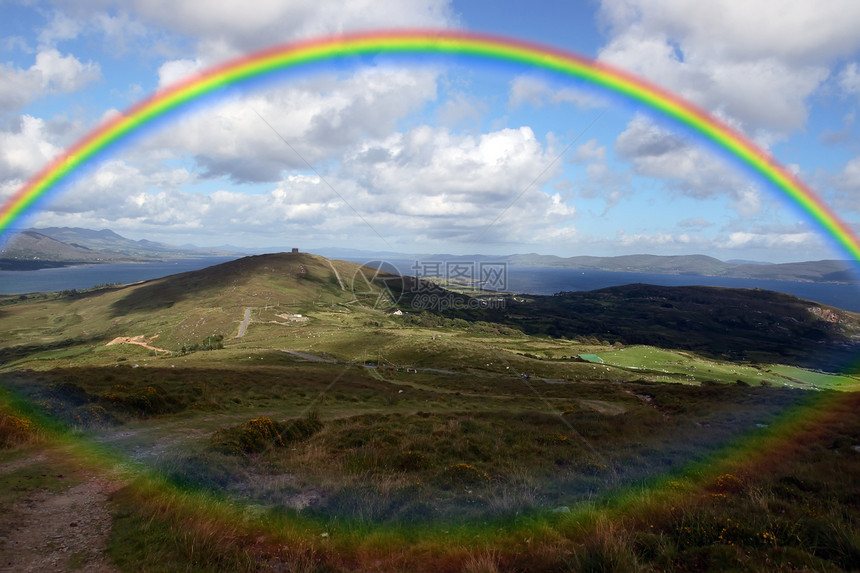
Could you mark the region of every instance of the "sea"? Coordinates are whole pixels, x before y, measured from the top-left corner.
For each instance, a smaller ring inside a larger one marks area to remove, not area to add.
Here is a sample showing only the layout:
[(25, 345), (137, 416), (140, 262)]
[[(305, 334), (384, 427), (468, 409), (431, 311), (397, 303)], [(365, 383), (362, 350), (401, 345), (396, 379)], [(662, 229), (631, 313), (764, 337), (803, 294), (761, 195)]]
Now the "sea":
[[(506, 265), (502, 275), (496, 275), (499, 287), (506, 291), (542, 295), (549, 295), (564, 291), (584, 291), (635, 283), (651, 284), (665, 286), (687, 286), (696, 285), (771, 290), (790, 294), (809, 300), (860, 313), (860, 284), (846, 284), (802, 282), (686, 275), (674, 275), (651, 273), (618, 272)], [(209, 257), (190, 259), (173, 259), (160, 262), (86, 265), (30, 271), (0, 271), (0, 294), (17, 294), (91, 288), (98, 285), (113, 283), (127, 284), (200, 269), (232, 260), (238, 257)], [(388, 262), (394, 270), (406, 275), (417, 274), (415, 261), (393, 260)]]

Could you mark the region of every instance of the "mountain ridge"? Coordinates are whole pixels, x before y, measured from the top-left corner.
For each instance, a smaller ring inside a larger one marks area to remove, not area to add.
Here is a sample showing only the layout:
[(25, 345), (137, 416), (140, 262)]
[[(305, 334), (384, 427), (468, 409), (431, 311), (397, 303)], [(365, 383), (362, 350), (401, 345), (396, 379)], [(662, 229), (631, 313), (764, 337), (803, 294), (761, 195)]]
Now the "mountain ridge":
[(134, 240), (122, 236), (109, 229), (94, 230), (74, 227), (48, 227), (21, 231), (4, 244), (0, 250), (0, 270), (35, 270), (41, 268), (52, 268), (82, 264), (154, 262), (172, 258), (190, 258), (233, 255), (237, 253), (217, 249), (185, 248), (152, 241), (146, 239)]
[[(708, 255), (667, 255), (637, 254), (610, 256), (581, 255), (566, 257), (533, 253), (518, 253), (507, 255), (406, 254), (391, 251), (377, 252), (346, 248), (319, 249), (323, 256), (361, 263), (371, 260), (405, 260), (451, 262), (497, 262), (526, 267), (563, 268), (597, 271), (646, 273), (755, 279), (848, 284), (860, 284), (860, 277), (854, 269), (851, 261), (830, 260), (772, 263), (753, 261), (724, 261)], [(90, 263), (151, 262), (166, 259), (249, 255), (253, 252), (165, 244), (147, 239), (133, 240), (122, 236), (109, 229), (94, 230), (74, 227), (30, 228), (13, 237), (0, 251), (0, 269), (22, 270)]]

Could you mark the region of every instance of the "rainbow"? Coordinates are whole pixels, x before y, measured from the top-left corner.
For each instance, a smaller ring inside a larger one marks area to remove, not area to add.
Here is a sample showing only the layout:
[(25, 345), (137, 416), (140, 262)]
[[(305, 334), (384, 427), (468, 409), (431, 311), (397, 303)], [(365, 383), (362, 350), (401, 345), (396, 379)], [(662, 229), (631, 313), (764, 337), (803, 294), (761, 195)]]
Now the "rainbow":
[(96, 128), (45, 167), (0, 207), (0, 238), (7, 234), (15, 221), (36, 208), (39, 202), (88, 164), (166, 114), (184, 109), (208, 95), (214, 95), (228, 87), (271, 76), (278, 72), (306, 67), (319, 63), (343, 61), (351, 58), (384, 55), (429, 55), (467, 58), (508, 63), (541, 70), (579, 81), (623, 98), (696, 133), (749, 168), (795, 205), (852, 259), (860, 263), (860, 238), (812, 190), (760, 148), (739, 133), (701, 109), (658, 87), (632, 75), (595, 60), (544, 46), (509, 39), (466, 32), (431, 30), (400, 30), (337, 36), (278, 46), (214, 67), (158, 92)]
[[(160, 118), (179, 112), (208, 96), (223, 92), (225, 88), (265, 78), (283, 71), (354, 58), (381, 55), (423, 55), (472, 58), (483, 61), (505, 62), (545, 71), (582, 82), (631, 101), (696, 133), (749, 168), (797, 206), (854, 260), (860, 263), (860, 238), (806, 185), (745, 137), (697, 107), (645, 81), (600, 62), (550, 48), (506, 39), (461, 32), (417, 30), (341, 36), (275, 47), (205, 71), (161, 91), (103, 123), (41, 170), (0, 208), (0, 238), (9, 233), (13, 223), (36, 208), (42, 200), (57, 191), (77, 173)], [(724, 471), (743, 471), (743, 467), (766, 467), (809, 437), (803, 432), (856, 412), (857, 398), (839, 393), (818, 396), (810, 394), (809, 400), (785, 412), (770, 430), (760, 435), (749, 435), (717, 451), (694, 467), (684, 468), (691, 475), (702, 473), (702, 484)], [(254, 522), (230, 513), (233, 509), (204, 496), (172, 491), (170, 484), (154, 479), (144, 479), (137, 486), (139, 498), (154, 507), (160, 502), (154, 492), (171, 490), (164, 504), (181, 515), (186, 532), (199, 522), (204, 535), (212, 536), (213, 523), (221, 523), (234, 540), (238, 522), (249, 539), (256, 539), (266, 524)], [(486, 528), (485, 537), (515, 552), (523, 539), (542, 535), (554, 546), (559, 543), (553, 523), (529, 519), (504, 531)], [(415, 559), (427, 561), (429, 552), (439, 548), (458, 550), (479, 536), (464, 525), (453, 543), (451, 537), (423, 532), (430, 540), (415, 550)], [(399, 555), (378, 542), (385, 537), (381, 534), (364, 545), (358, 537), (339, 546), (370, 557), (396, 561)], [(80, 458), (103, 468), (120, 462), (88, 441), (76, 442)], [(326, 548), (312, 525), (290, 526), (298, 547)], [(631, 509), (642, 496), (637, 488), (613, 493), (618, 500), (607, 508), (620, 512)], [(666, 497), (697, 492), (700, 486), (692, 481), (689, 490), (676, 494), (671, 492), (672, 476), (655, 476), (652, 490), (670, 490), (659, 494)], [(414, 538), (398, 529), (386, 534), (406, 548), (414, 544)], [(196, 521), (188, 517), (197, 507), (221, 513), (205, 514)], [(0, 392), (0, 405), (9, 398)], [(51, 428), (49, 420), (41, 420), (41, 425)]]

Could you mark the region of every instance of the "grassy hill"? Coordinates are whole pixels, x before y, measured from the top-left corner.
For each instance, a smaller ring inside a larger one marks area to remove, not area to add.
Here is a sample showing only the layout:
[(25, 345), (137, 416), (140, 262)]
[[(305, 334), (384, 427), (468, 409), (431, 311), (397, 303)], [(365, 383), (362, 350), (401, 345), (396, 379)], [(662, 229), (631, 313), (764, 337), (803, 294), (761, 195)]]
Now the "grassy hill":
[(860, 351), (860, 315), (780, 293), (755, 289), (734, 289), (711, 287), (670, 287), (636, 284), (584, 292), (561, 293), (557, 296), (510, 300), (503, 311), (495, 312), (496, 320), (522, 328), (525, 332), (546, 334), (557, 337), (595, 336), (608, 341), (689, 350), (733, 360), (746, 360), (754, 362), (782, 362), (811, 367), (839, 370)]
[[(158, 336), (157, 346), (170, 350), (177, 350), (214, 334), (230, 338), (236, 335), (246, 308), (254, 308), (254, 319), (260, 321), (278, 321), (277, 314), (300, 314), (316, 307), (331, 308), (356, 300), (352, 287), (354, 276), (364, 277), (359, 265), (306, 254), (281, 253), (248, 257), (204, 269), (131, 285), (82, 292), (72, 291), (6, 297), (0, 307), (0, 339), (8, 354), (10, 347), (19, 346), (21, 352), (30, 347), (78, 344), (100, 344), (118, 336)], [(361, 280), (361, 295), (368, 297), (384, 295), (385, 290), (380, 278), (375, 282)]]
[[(117, 337), (144, 336), (155, 347), (174, 352), (216, 335), (228, 341), (236, 338), (244, 322), (248, 334), (235, 342), (262, 345), (285, 344), (297, 327), (313, 326), (325, 330), (361, 329), (376, 323), (389, 329), (388, 339), (396, 329), (456, 324), (463, 331), (476, 321), (491, 325), (477, 328), (506, 329), (555, 338), (674, 348), (725, 360), (785, 364), (838, 371), (856, 354), (860, 337), (860, 315), (771, 291), (706, 287), (670, 287), (634, 285), (548, 296), (487, 295), (477, 298), (408, 277), (399, 277), (358, 265), (302, 253), (282, 253), (247, 257), (204, 269), (131, 285), (89, 291), (9, 296), (0, 303), (0, 356), (25, 356), (31, 349), (103, 344)], [(385, 313), (398, 307), (407, 314), (393, 318)]]

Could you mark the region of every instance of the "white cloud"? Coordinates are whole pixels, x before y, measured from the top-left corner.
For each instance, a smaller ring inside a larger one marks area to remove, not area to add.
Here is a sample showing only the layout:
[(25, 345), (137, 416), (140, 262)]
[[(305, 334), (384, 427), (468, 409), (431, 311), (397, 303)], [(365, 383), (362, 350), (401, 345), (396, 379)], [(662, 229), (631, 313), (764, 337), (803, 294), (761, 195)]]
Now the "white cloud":
[(568, 226), (576, 211), (560, 194), (544, 192), (540, 187), (559, 174), (557, 166), (540, 175), (553, 160), (552, 150), (546, 149), (538, 142), (530, 128), (504, 129), (476, 136), (452, 133), (444, 128), (422, 126), (378, 142), (368, 143), (346, 161), (343, 171), (368, 193), (361, 203), (362, 212), (376, 216), (385, 214), (394, 215), (393, 226), (410, 225), (421, 230), (421, 236), (430, 241), (533, 242), (555, 229)]
[(600, 145), (596, 139), (591, 139), (584, 144), (577, 146), (574, 156), (574, 161), (578, 163), (584, 163), (592, 161), (604, 161), (606, 157), (606, 147)]
[(99, 66), (91, 62), (83, 63), (72, 55), (63, 56), (55, 49), (42, 50), (37, 54), (35, 64), (31, 69), (41, 73), (41, 82), (43, 89), (51, 91), (58, 91), (70, 93), (78, 90), (85, 85), (100, 78), (101, 74)]
[(552, 158), (528, 128), (501, 130), (477, 136), (453, 134), (444, 129), (424, 126), (374, 142), (366, 142), (348, 156), (342, 169), (323, 181), (316, 175), (290, 174), (270, 186), (257, 186), (258, 190), (225, 188), (208, 194), (186, 190), (189, 183), (200, 182), (193, 174), (178, 168), (169, 173), (141, 169), (119, 160), (108, 161), (41, 213), (39, 224), (48, 224), (61, 214), (76, 222), (116, 221), (116, 227), (183, 232), (195, 230), (202, 236), (216, 237), (227, 229), (258, 235), (256, 242), (260, 245), (273, 230), (331, 241), (339, 237), (353, 241), (360, 237), (374, 239), (377, 231), (389, 241), (419, 250), (418, 240), (437, 245), (461, 242), (479, 247), (485, 242), (529, 244), (567, 240), (577, 235), (571, 223), (576, 211), (559, 193), (546, 192), (531, 184)]
[(850, 54), (859, 47), (860, 5), (850, 0), (782, 2), (778, 0), (743, 2), (724, 0), (691, 4), (683, 0), (621, 0), (602, 3), (601, 15), (609, 34), (609, 42), (600, 52), (600, 59), (642, 75), (715, 113), (738, 120), (746, 131), (754, 136), (762, 129), (784, 135), (803, 127), (808, 117), (807, 100), (829, 75), (829, 68), (835, 60)]
[(369, 0), (355, 0), (348, 2), (337, 0), (259, 0), (250, 5), (244, 0), (224, 0), (217, 2), (205, 0), (186, 0), (178, 3), (171, 0), (137, 0), (130, 4), (122, 4), (140, 19), (194, 38), (197, 43), (197, 57), (209, 63), (273, 45), (316, 36), (373, 29), (421, 27), (446, 27), (455, 22), (448, 0), (403, 0), (392, 3)]
[(37, 53), (34, 64), (28, 69), (17, 68), (8, 64), (0, 64), (0, 76), (3, 80), (0, 84), (0, 112), (9, 112), (16, 111), (50, 93), (59, 92), (71, 93), (77, 91), (87, 84), (99, 79), (101, 75), (99, 65), (91, 62), (83, 63), (71, 54), (63, 56), (55, 48), (43, 49)]
[(368, 188), (389, 190), (407, 188), (412, 193), (428, 197), (444, 194), (481, 193), (486, 201), (501, 202), (509, 199), (512, 193), (525, 190), (552, 160), (544, 151), (530, 128), (505, 129), (477, 136), (456, 135), (443, 128), (422, 126), (405, 133), (393, 135), (378, 145), (368, 146), (350, 159), (349, 170), (361, 175), (361, 180)]
[(739, 231), (731, 233), (725, 238), (719, 239), (715, 242), (720, 248), (731, 249), (762, 249), (807, 247), (813, 244), (820, 244), (820, 237), (817, 233), (807, 232), (783, 233), (768, 233)]
[(606, 106), (608, 102), (604, 99), (586, 90), (567, 86), (562, 87), (553, 85), (548, 81), (532, 74), (517, 75), (510, 83), (508, 105), (514, 109), (527, 104), (539, 108), (545, 105), (566, 103), (572, 104), (581, 109), (587, 109)]
[(848, 94), (860, 94), (860, 73), (857, 62), (851, 62), (843, 68), (838, 77), (839, 84), (843, 91)]
[(692, 236), (687, 233), (682, 233), (678, 234), (667, 232), (643, 233), (628, 234), (623, 230), (619, 230), (616, 234), (616, 241), (618, 245), (627, 248), (632, 248), (638, 252), (646, 252), (652, 249), (681, 248), (686, 249), (691, 246), (696, 245), (700, 246), (704, 244), (704, 240), (700, 237), (696, 236)]
[(0, 64), (0, 76), (3, 80), (0, 84), (0, 112), (17, 111), (38, 98), (42, 90), (40, 74), (34, 70), (22, 70), (7, 64)]
[(170, 60), (161, 65), (158, 70), (158, 87), (163, 88), (171, 85), (204, 69), (204, 64), (198, 59), (180, 59), (178, 60)]
[(38, 40), (41, 45), (46, 46), (53, 46), (59, 41), (74, 39), (80, 34), (83, 27), (79, 19), (69, 17), (67, 14), (56, 10), (52, 15), (51, 19), (47, 27), (41, 30), (38, 35)]
[[(145, 39), (152, 34), (157, 38), (161, 35), (157, 33), (153, 34), (143, 23), (133, 18), (125, 10), (114, 14), (98, 11), (90, 15), (91, 25), (102, 33), (115, 53), (123, 53), (135, 42)], [(146, 46), (140, 49), (150, 52), (159, 50), (157, 44)]]
[(7, 189), (16, 189), (38, 170), (45, 165), (62, 150), (51, 142), (52, 137), (48, 132), (45, 121), (25, 114), (21, 119), (20, 123), (16, 130), (0, 132), (0, 181)]
[(182, 118), (143, 143), (146, 153), (192, 157), (209, 177), (226, 177), (236, 182), (278, 181), (283, 170), (307, 169), (305, 160), (317, 169), (324, 169), (329, 161), (337, 161), (346, 150), (366, 139), (384, 137), (396, 129), (397, 122), (436, 98), (437, 71), (430, 69), (411, 70), (388, 66), (360, 68), (344, 76), (322, 75), (311, 77), (282, 88), (236, 97)]
[(599, 144), (595, 138), (577, 147), (572, 159), (575, 164), (586, 164), (586, 178), (574, 185), (577, 195), (587, 199), (600, 198), (605, 201), (604, 216), (624, 198), (634, 192), (630, 186), (631, 175), (628, 170), (621, 170), (616, 166), (610, 167), (607, 161), (607, 150), (605, 146)]
[(628, 125), (627, 129), (618, 136), (615, 146), (618, 155), (632, 163), (637, 174), (663, 180), (668, 189), (680, 192), (687, 196), (700, 199), (724, 196), (730, 197), (736, 210), (746, 215), (757, 213), (761, 205), (758, 189), (728, 165), (703, 148), (692, 144), (680, 136), (657, 125), (647, 118), (637, 115)]

